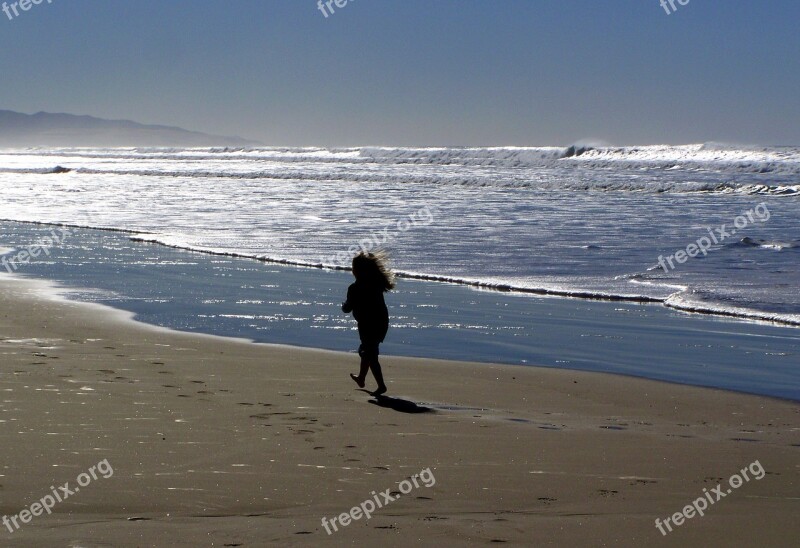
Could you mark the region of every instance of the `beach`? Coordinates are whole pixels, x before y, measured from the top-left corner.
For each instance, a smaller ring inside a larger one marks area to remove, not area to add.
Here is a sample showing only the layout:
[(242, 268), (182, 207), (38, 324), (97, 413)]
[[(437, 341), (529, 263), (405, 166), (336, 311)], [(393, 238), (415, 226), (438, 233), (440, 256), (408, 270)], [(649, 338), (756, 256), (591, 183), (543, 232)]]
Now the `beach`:
[(0, 546), (85, 548), (322, 546), (395, 547), (792, 547), (800, 545), (800, 103), (800, 57), (781, 53), (800, 50), (800, 3), (783, 0), (745, 6), (687, 0), (542, 2), (355, 2), (343, 0), (300, 2), (56, 2), (0, 0), (0, 58), (5, 92), (0, 111)]
[[(596, 373), (391, 357), (382, 359), (392, 398), (377, 399), (360, 390), (346, 377), (358, 364), (354, 355), (170, 331), (134, 322), (126, 312), (56, 298), (42, 281), (0, 278), (2, 379), (2, 515), (15, 516), (67, 481), (74, 488), (83, 473), (104, 460), (114, 475), (98, 477), (45, 513), (2, 533), (4, 544), (23, 546), (133, 546), (374, 545), (476, 545), (502, 542), (511, 545), (686, 545), (791, 546), (800, 535), (797, 454), (800, 444), (800, 424), (796, 402)], [(697, 500), (749, 466), (750, 478), (704, 511), (663, 534), (656, 525)], [(335, 518), (390, 489), (391, 501), (372, 513), (328, 533), (321, 520)], [(426, 469), (436, 483), (403, 483)], [(759, 480), (752, 476), (757, 461), (765, 472)]]
[[(660, 304), (532, 295), (423, 280), (400, 279), (397, 288), (386, 295), (391, 317), (391, 329), (380, 350), (387, 355), (517, 365), (532, 365), (619, 374), (800, 401), (800, 387), (796, 365), (800, 349), (800, 330), (788, 326), (676, 311)], [(16, 272), (26, 277), (57, 282), (71, 299), (105, 305), (133, 313), (139, 321), (176, 330), (343, 352), (352, 351), (358, 341), (354, 320), (341, 312), (341, 303), (353, 278), (350, 272), (269, 263), (245, 257), (221, 256), (137, 241), (138, 237), (124, 232), (0, 221), (0, 244), (17, 250), (2, 257), (15, 257), (35, 242), (42, 242), (69, 229), (67, 238), (19, 266)]]

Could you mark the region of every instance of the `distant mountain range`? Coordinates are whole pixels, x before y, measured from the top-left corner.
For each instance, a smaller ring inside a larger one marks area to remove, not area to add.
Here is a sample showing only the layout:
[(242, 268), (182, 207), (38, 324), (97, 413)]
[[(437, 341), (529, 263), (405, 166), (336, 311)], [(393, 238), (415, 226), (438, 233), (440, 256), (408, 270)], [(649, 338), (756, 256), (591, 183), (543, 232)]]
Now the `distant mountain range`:
[(237, 137), (224, 137), (186, 130), (181, 128), (156, 125), (146, 125), (127, 120), (109, 120), (88, 116), (81, 116), (69, 114), (39, 112), (32, 115), (5, 110), (0, 110), (0, 147), (54, 146), (67, 147), (102, 146), (145, 146), (170, 147), (239, 146), (257, 145), (260, 143)]

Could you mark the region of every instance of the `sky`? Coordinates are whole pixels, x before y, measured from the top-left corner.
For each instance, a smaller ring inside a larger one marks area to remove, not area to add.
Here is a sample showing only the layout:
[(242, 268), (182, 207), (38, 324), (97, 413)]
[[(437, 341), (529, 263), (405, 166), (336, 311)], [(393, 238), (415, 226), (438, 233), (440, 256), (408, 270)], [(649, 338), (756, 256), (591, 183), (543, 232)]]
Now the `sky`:
[(237, 135), (272, 145), (337, 146), (441, 146), (566, 145), (582, 141), (614, 145), (713, 142), (771, 145), (800, 145), (800, 3), (795, 0), (693, 0), (664, 9), (657, 0), (353, 0), (324, 17), (315, 0), (45, 0), (10, 18), (0, 10), (0, 110), (64, 112), (176, 126), (221, 135)]

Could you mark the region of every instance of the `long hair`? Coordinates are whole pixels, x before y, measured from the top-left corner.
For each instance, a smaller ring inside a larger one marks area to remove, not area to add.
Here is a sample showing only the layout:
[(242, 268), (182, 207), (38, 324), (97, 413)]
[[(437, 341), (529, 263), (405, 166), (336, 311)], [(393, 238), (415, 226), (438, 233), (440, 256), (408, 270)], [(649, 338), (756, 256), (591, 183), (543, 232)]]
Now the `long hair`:
[(369, 285), (373, 285), (379, 287), (385, 292), (395, 288), (395, 275), (388, 266), (388, 254), (383, 251), (377, 251), (374, 253), (360, 253), (353, 258), (352, 269), (357, 281), (361, 281)]

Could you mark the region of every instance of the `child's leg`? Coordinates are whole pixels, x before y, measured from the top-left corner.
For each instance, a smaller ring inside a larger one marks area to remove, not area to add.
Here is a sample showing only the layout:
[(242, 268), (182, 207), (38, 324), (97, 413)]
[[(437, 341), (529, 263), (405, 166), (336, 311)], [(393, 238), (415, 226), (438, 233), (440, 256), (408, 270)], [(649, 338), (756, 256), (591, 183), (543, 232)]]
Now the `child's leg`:
[(357, 384), (360, 388), (365, 388), (365, 381), (367, 373), (369, 370), (370, 362), (370, 358), (367, 353), (363, 342), (360, 347), (358, 352), (360, 357), (361, 357), (360, 370), (359, 374), (357, 376), (350, 373), (350, 376)]
[(377, 359), (370, 362), (369, 366), (376, 381), (378, 385), (378, 389), (373, 394), (379, 395), (384, 393), (388, 390), (384, 382), (382, 371), (379, 361)]
[(365, 384), (366, 375), (369, 370), (370, 364), (369, 360), (365, 358), (361, 358), (360, 371), (358, 376), (350, 374), (351, 378), (357, 383), (360, 388), (364, 388)]

